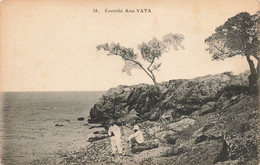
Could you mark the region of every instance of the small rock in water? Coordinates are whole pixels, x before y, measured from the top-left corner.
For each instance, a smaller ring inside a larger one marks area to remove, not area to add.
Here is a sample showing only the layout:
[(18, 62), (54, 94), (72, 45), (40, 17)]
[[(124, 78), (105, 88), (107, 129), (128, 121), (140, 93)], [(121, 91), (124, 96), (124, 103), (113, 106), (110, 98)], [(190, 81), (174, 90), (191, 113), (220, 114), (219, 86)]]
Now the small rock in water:
[(103, 128), (105, 126), (99, 125), (93, 125), (95, 126), (90, 126), (89, 129), (98, 128)]
[(84, 121), (85, 120), (84, 117), (80, 117), (79, 116), (78, 121)]
[(94, 134), (105, 134), (109, 133), (105, 130), (99, 130), (101, 131), (96, 131), (92, 133)]
[(90, 142), (101, 140), (107, 138), (109, 136), (93, 136), (95, 137), (91, 137), (87, 140)]
[(60, 127), (64, 126), (61, 124), (55, 124), (55, 126)]

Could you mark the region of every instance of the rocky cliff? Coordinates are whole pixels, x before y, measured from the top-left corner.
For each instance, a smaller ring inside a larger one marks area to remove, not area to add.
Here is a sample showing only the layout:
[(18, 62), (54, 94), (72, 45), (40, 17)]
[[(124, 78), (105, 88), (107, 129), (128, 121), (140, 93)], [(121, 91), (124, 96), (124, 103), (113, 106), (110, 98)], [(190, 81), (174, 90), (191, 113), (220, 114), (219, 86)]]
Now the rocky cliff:
[[(258, 119), (259, 115), (258, 108), (258, 97), (249, 95), (247, 86), (249, 71), (238, 75), (227, 73), (206, 76), (188, 80), (173, 80), (159, 84), (160, 92), (152, 85), (143, 84), (132, 86), (119, 86), (108, 91), (91, 110), (89, 122), (100, 123), (106, 126), (109, 120), (116, 120), (122, 131), (123, 156), (117, 158), (111, 157), (111, 148), (109, 138), (98, 139), (79, 151), (69, 155), (64, 155), (64, 164), (69, 164), (73, 163), (82, 164), (89, 164), (93, 163), (106, 164), (205, 164), (229, 165), (246, 164), (256, 165), (259, 163), (258, 154)], [(129, 155), (130, 149), (126, 139), (131, 133), (132, 123), (138, 123), (143, 132), (146, 141), (155, 141), (159, 145), (155, 148), (153, 148)]]
[(243, 93), (246, 94), (248, 83), (248, 79), (249, 71), (235, 76), (228, 72), (222, 74), (206, 76), (188, 80), (185, 79), (173, 80), (159, 84), (160, 91), (156, 90), (155, 86), (151, 85), (143, 84), (131, 86), (118, 86), (117, 88), (113, 88), (108, 91), (90, 111), (90, 117), (89, 122), (100, 123), (105, 123), (112, 119), (118, 120), (118, 123), (122, 125), (129, 123), (139, 122), (148, 120), (153, 121), (157, 121), (160, 117), (169, 120), (176, 119), (184, 115), (191, 115), (195, 113), (203, 114), (220, 109), (224, 101), (233, 99)]

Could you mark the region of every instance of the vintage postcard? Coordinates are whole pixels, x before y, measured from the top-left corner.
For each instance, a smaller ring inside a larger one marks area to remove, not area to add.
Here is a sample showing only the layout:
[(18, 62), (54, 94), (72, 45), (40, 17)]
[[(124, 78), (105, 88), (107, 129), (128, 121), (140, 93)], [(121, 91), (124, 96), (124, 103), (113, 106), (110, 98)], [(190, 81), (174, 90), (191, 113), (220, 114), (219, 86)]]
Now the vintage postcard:
[(258, 96), (260, 68), (259, 59), (260, 44), (259, 35), (260, 19), (259, 0), (143, 0), (137, 1), (123, 0), (3, 0), (0, 3), (0, 122), (0, 164), (8, 165), (49, 164), (124, 164), (172, 164), (176, 165), (191, 164), (215, 164), (219, 165), (236, 164), (259, 164), (259, 100)]

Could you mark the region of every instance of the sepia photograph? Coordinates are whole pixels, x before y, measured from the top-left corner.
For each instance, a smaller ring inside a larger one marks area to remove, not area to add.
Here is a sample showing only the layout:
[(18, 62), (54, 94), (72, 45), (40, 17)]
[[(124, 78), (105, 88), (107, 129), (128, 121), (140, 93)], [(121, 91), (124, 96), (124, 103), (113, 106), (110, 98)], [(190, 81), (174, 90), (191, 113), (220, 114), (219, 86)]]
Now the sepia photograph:
[(0, 165), (165, 165), (259, 165), (260, 136), (259, 132), (260, 36), (260, 2), (256, 0), (141, 0), (134, 1), (127, 0), (1, 0), (0, 4)]

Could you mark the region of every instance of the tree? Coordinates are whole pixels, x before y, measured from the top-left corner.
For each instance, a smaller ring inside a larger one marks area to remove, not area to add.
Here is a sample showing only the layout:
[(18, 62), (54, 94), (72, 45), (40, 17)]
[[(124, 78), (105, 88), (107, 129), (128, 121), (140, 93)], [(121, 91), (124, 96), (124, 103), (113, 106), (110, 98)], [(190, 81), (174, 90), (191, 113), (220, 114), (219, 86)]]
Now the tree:
[[(259, 28), (260, 17), (259, 16), (260, 12), (258, 11), (256, 14), (252, 15), (246, 12), (239, 13), (233, 17), (229, 18), (224, 24), (216, 28), (215, 33), (206, 39), (205, 42), (208, 46), (207, 50), (212, 56), (212, 60), (223, 60), (227, 58), (233, 57), (237, 55), (245, 56), (249, 65), (250, 71), (251, 73), (249, 77), (249, 86), (250, 92), (256, 91), (257, 83), (260, 74), (259, 53), (260, 48), (259, 41), (259, 37), (260, 33)], [(252, 58), (256, 59), (257, 65), (255, 66), (254, 62)]]
[(135, 50), (131, 48), (127, 48), (122, 46), (118, 43), (117, 44), (113, 43), (109, 44), (109, 43), (102, 44), (97, 46), (97, 50), (103, 50), (108, 52), (107, 56), (108, 55), (112, 55), (119, 56), (125, 61), (125, 64), (122, 70), (122, 72), (124, 72), (131, 76), (131, 69), (133, 68), (137, 68), (142, 70), (151, 78), (153, 82), (156, 86), (158, 85), (154, 73), (154, 71), (158, 71), (161, 65), (161, 63), (155, 63), (155, 60), (160, 58), (161, 57), (163, 53), (168, 52), (170, 47), (173, 47), (176, 51), (180, 48), (185, 49), (182, 45), (182, 41), (184, 40), (184, 36), (181, 34), (172, 34), (172, 33), (165, 35), (162, 39), (162, 41), (160, 41), (154, 37), (153, 39), (146, 43), (144, 41), (142, 44), (138, 45), (138, 49), (141, 53), (141, 57), (144, 61), (148, 63), (147, 67), (143, 66), (145, 65), (139, 61), (139, 55), (133, 51)]

